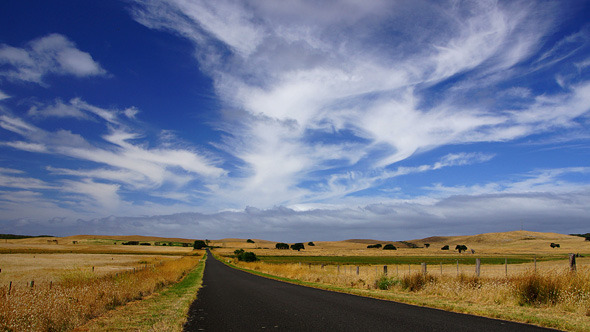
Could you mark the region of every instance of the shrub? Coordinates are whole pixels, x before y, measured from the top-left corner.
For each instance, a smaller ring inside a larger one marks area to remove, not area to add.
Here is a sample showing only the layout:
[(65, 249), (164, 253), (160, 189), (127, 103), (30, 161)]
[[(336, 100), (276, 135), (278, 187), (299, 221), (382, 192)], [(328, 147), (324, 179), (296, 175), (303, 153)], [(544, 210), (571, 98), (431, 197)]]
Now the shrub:
[(152, 243), (145, 242), (144, 243), (140, 243), (140, 245), (146, 246), (150, 246), (151, 244)]
[(367, 248), (380, 248), (383, 246), (380, 244), (375, 244), (371, 245), (368, 245)]
[(378, 279), (376, 281), (376, 288), (383, 290), (387, 290), (389, 289), (393, 286), (399, 283), (400, 282), (396, 279), (392, 277), (391, 278), (386, 276), (387, 275), (383, 275)]
[(287, 249), (287, 250), (289, 249), (289, 245), (286, 243), (277, 243), (275, 246), (276, 249), (284, 250)]
[(249, 262), (253, 262), (258, 261), (258, 259), (255, 253), (251, 252), (243, 252), (243, 249), (242, 251), (238, 256), (238, 260), (240, 261)]
[(449, 250), (449, 248), (450, 250), (449, 245), (445, 245), (440, 249), (443, 250)]
[(315, 246), (314, 242), (310, 242), (312, 241), (308, 242), (308, 246)]
[(397, 248), (392, 244), (386, 244), (383, 248), (383, 250), (396, 250)]
[(291, 245), (291, 249), (294, 250), (300, 251), (301, 249), (305, 249), (304, 244), (302, 243), (294, 243), (296, 244)]
[(530, 273), (514, 280), (517, 295), (520, 305), (537, 305), (550, 303), (551, 304), (555, 304), (559, 297), (559, 286), (557, 282), (549, 276), (544, 276), (534, 273)]
[(425, 243), (424, 246), (425, 248), (429, 248), (430, 244), (429, 243)]
[(207, 244), (202, 240), (195, 240), (193, 246), (194, 249), (202, 249), (207, 247)]
[(140, 244), (139, 241), (126, 241), (128, 242), (123, 242), (122, 245), (138, 245)]
[(556, 243), (552, 243), (550, 244), (551, 248), (559, 248), (560, 246), (561, 245)]
[(248, 238), (246, 242), (249, 243), (255, 243), (253, 240), (249, 239)]
[(244, 249), (239, 249), (234, 251), (234, 255), (237, 257), (245, 252)]

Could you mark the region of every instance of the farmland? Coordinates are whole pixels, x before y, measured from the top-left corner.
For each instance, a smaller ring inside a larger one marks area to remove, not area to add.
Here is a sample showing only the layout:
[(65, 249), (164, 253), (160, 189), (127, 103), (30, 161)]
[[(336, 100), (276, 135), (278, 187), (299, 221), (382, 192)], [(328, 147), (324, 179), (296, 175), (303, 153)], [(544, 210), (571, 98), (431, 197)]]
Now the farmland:
[[(455, 311), (464, 312), (570, 330), (590, 330), (590, 242), (581, 237), (559, 234), (518, 231), (468, 236), (437, 237), (404, 241), (354, 240), (304, 242), (305, 248), (299, 251), (274, 249), (277, 242), (257, 239), (231, 239), (209, 240), (214, 255), (252, 272), (306, 285)], [(180, 329), (183, 314), (192, 298), (203, 272), (203, 263), (199, 263), (205, 251), (192, 250), (192, 240), (135, 236), (75, 236), (62, 238), (0, 239), (0, 284), (2, 312), (12, 314), (0, 317), (3, 328), (22, 328), (35, 331), (66, 330), (82, 325), (91, 330), (109, 329), (110, 324), (132, 326), (138, 330), (150, 330), (152, 322), (176, 330)], [(163, 290), (194, 269), (200, 264), (200, 277), (195, 274), (189, 286), (177, 286), (186, 289), (181, 307), (169, 296), (151, 298), (153, 293), (171, 294)], [(531, 284), (554, 289), (547, 299), (528, 299), (519, 290)], [(236, 262), (233, 252), (239, 249), (254, 252), (260, 260), (254, 263)], [(171, 312), (165, 323), (153, 321), (153, 310)], [(569, 272), (569, 253), (576, 253), (577, 273)], [(366, 247), (377, 243), (394, 245), (396, 250)], [(456, 245), (465, 245), (469, 249), (461, 253), (454, 249)], [(123, 312), (137, 312), (137, 319), (131, 319)], [(476, 259), (481, 262), (480, 276), (476, 275)], [(160, 302), (159, 298), (168, 298), (166, 306)], [(550, 247), (550, 243), (560, 243), (559, 247)], [(124, 310), (109, 310), (124, 305)], [(451, 250), (440, 250), (447, 244)], [(149, 301), (137, 301), (148, 297)]]
[[(0, 328), (10, 330), (53, 331), (66, 331), (85, 323), (90, 319), (104, 315), (110, 310), (132, 301), (139, 300), (177, 282), (197, 265), (204, 252), (181, 245), (191, 240), (164, 239), (140, 237), (109, 237), (80, 236), (65, 238), (52, 238), (4, 239), (0, 245)], [(150, 245), (122, 245), (130, 241), (136, 241)], [(170, 314), (178, 317), (178, 309)], [(171, 325), (177, 326), (177, 322)]]

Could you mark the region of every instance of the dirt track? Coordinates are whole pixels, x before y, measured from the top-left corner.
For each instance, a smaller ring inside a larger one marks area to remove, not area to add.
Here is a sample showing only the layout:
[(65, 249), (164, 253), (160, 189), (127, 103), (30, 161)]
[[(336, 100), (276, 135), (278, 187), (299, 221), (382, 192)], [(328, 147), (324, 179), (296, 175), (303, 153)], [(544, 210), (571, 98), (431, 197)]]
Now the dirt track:
[(294, 285), (260, 277), (228, 267), (208, 254), (202, 289), (198, 292), (198, 298), (191, 306), (188, 320), (183, 331), (253, 331), (274, 330), (323, 331), (445, 331), (550, 331), (538, 327), (414, 306), (399, 303), (332, 292)]

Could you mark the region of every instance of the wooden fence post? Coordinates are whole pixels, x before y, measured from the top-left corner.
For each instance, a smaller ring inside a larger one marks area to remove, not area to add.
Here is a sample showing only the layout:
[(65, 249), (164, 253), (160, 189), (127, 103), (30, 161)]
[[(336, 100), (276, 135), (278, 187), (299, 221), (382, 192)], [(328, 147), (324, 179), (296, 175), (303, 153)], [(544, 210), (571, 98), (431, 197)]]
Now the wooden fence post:
[(12, 281), (10, 281), (9, 286), (8, 295), (10, 295), (12, 286)]
[(569, 260), (570, 270), (573, 272), (577, 271), (576, 270), (576, 255), (572, 253), (570, 253), (569, 256)]
[(358, 265), (356, 268), (356, 275), (358, 276), (361, 272), (359, 269)]
[(456, 263), (457, 271), (457, 277), (459, 274), (459, 262), (457, 259)]
[(425, 263), (421, 263), (422, 273), (425, 277), (427, 274), (427, 264)]
[(337, 268), (337, 273), (340, 274), (340, 266), (338, 263)]
[(410, 275), (411, 273), (411, 266), (412, 265), (408, 264), (409, 272)]
[(480, 275), (480, 268), (481, 262), (480, 258), (477, 258), (476, 261), (476, 274), (478, 278)]
[(34, 281), (33, 279), (30, 283), (30, 287), (33, 288), (34, 286)]
[(387, 272), (387, 265), (384, 265), (383, 268), (383, 272), (385, 275), (389, 274)]
[(534, 271), (536, 274), (537, 270), (537, 259), (535, 254), (534, 256)]

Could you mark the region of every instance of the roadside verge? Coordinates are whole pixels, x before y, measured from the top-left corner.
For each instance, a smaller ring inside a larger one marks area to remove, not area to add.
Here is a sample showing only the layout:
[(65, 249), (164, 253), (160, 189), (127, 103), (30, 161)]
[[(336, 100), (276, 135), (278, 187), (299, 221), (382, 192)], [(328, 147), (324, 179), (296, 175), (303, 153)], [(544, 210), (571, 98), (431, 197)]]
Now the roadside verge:
[(182, 331), (182, 326), (185, 321), (191, 303), (196, 299), (197, 291), (201, 287), (207, 254), (204, 254), (197, 266), (190, 272), (179, 282), (145, 299), (133, 302), (119, 308), (111, 311), (104, 315), (95, 319), (84, 325), (75, 329), (74, 331)]

